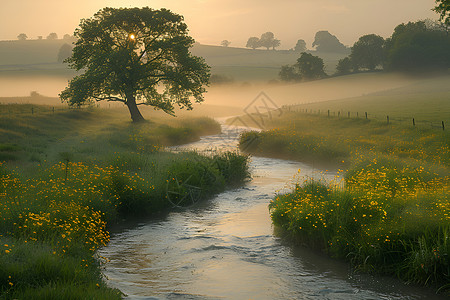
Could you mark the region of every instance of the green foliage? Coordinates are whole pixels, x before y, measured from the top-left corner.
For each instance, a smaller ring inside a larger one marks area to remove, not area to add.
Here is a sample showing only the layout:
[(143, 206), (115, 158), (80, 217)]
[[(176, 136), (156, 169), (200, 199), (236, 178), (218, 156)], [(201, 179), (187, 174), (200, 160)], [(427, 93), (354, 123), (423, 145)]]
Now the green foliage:
[(319, 57), (305, 52), (303, 52), (297, 60), (296, 67), (298, 68), (299, 74), (303, 79), (310, 80), (318, 79), (326, 77), (323, 60)]
[(302, 52), (295, 65), (291, 66), (287, 65), (281, 67), (281, 69), (279, 73), (279, 77), (284, 81), (290, 82), (294, 82), (302, 80), (312, 80), (319, 79), (323, 78), (327, 76), (324, 70), (324, 63), (322, 58), (318, 57), (306, 52)]
[(385, 59), (384, 43), (384, 39), (380, 36), (373, 34), (368, 34), (370, 35), (365, 35), (359, 38), (359, 40), (355, 43), (351, 49), (350, 59), (353, 64), (354, 68), (359, 69), (365, 69), (374, 70), (377, 66), (382, 65)]
[[(119, 121), (98, 127), (92, 132), (92, 126), (98, 126), (96, 121), (105, 111), (77, 111), (45, 115), (25, 116), (27, 122), (23, 122), (22, 117), (13, 117), (0, 123), (2, 142), (9, 133), (20, 144), (6, 143), (0, 145), (3, 150), (25, 152), (40, 139), (43, 148), (49, 148), (45, 155), (54, 153), (54, 157), (49, 156), (50, 161), (42, 161), (38, 164), (27, 165), (23, 158), (19, 161), (22, 167), (13, 169), (0, 162), (0, 297), (10, 299), (120, 299), (121, 293), (106, 286), (100, 272), (100, 259), (94, 256), (95, 251), (109, 241), (109, 234), (105, 226), (120, 219), (137, 215), (150, 215), (173, 208), (174, 197), (168, 198), (169, 191), (177, 192), (178, 205), (188, 205), (196, 201), (207, 198), (231, 184), (238, 184), (248, 176), (248, 157), (232, 153), (217, 154), (212, 157), (204, 157), (194, 153), (174, 153), (159, 151), (159, 141), (191, 141), (201, 134), (217, 133), (221, 126), (210, 118), (183, 119), (166, 125), (148, 122), (137, 125)], [(63, 140), (66, 149), (53, 144)], [(113, 136), (119, 136), (123, 144), (117, 143)]]
[(337, 257), (350, 260), (354, 267), (366, 271), (396, 275), (409, 282), (438, 285), (448, 288), (450, 267), (450, 248), (448, 244), (450, 226), (449, 211), (449, 177), (441, 177), (420, 166), (407, 165), (397, 160), (379, 160), (375, 159), (354, 168), (346, 174), (344, 188), (333, 185), (329, 186), (319, 182), (309, 181), (302, 186), (297, 185), (291, 193), (277, 196), (270, 204), (271, 213), (273, 222), (286, 230), (301, 243), (321, 249)]
[(450, 26), (450, 1), (448, 0), (437, 0), (435, 1), (437, 5), (433, 10), (440, 14), (440, 19), (446, 26)]
[(237, 152), (224, 152), (213, 156), (213, 161), (220, 173), (224, 178), (226, 185), (236, 186), (241, 184), (250, 177), (249, 166), (249, 156), (247, 155), (238, 154)]
[(450, 53), (450, 38), (445, 31), (427, 27), (424, 21), (419, 21), (399, 25), (396, 27), (392, 36), (387, 43), (387, 67), (391, 70), (409, 71), (438, 70), (447, 70), (450, 66), (450, 56), (447, 54)]
[(349, 57), (345, 57), (345, 58), (339, 60), (338, 64), (336, 68), (336, 74), (339, 75), (345, 75), (349, 74), (354, 70), (354, 66), (353, 63)]
[(60, 255), (47, 243), (28, 241), (19, 239), (5, 238), (0, 237), (0, 294), (7, 299), (75, 299), (90, 298), (95, 299), (121, 299), (120, 291), (108, 288), (103, 281), (98, 264), (89, 254), (80, 252), (76, 255)]
[[(106, 100), (123, 102), (128, 106), (133, 121), (141, 121), (143, 118), (136, 105), (141, 104), (149, 105), (170, 114), (174, 114), (174, 104), (192, 110), (191, 96), (198, 102), (203, 102), (204, 85), (208, 83), (209, 77), (209, 68), (202, 58), (191, 55), (189, 48), (193, 46), (194, 40), (188, 36), (188, 31), (182, 16), (173, 13), (166, 9), (154, 10), (147, 8), (105, 8), (96, 13), (92, 18), (82, 20), (79, 28), (75, 31), (75, 35), (78, 39), (73, 50), (73, 56), (67, 60), (72, 68), (78, 71), (85, 70), (84, 74), (76, 76), (59, 97), (71, 105), (79, 106), (94, 101)], [(164, 87), (162, 92), (160, 86)]]
[(282, 81), (289, 82), (297, 82), (301, 80), (302, 79), (301, 75), (297, 72), (295, 66), (284, 65), (283, 67), (282, 65), (280, 72), (279, 71), (279, 76)]

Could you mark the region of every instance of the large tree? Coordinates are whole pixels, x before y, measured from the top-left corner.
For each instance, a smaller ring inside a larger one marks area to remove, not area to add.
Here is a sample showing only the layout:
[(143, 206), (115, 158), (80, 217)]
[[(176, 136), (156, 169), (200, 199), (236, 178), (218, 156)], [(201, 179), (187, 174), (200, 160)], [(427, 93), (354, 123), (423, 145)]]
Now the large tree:
[(275, 38), (274, 34), (271, 32), (267, 32), (262, 34), (260, 39), (259, 40), (259, 45), (263, 47), (266, 47), (268, 51), (272, 47), (274, 51), (276, 47), (280, 46), (280, 40), (276, 39)]
[(143, 121), (143, 117), (138, 109), (138, 105), (148, 105), (174, 115), (174, 104), (192, 110), (192, 98), (197, 102), (202, 102), (205, 88), (209, 81), (210, 69), (203, 59), (192, 55), (189, 50), (195, 42), (188, 34), (187, 26), (183, 21), (183, 17), (166, 9), (156, 10), (146, 8), (105, 8), (96, 13), (92, 18), (82, 20), (79, 28), (74, 32), (77, 40), (71, 57), (67, 60), (72, 68), (85, 72), (70, 81), (69, 85), (59, 96), (71, 105), (80, 105), (97, 101), (120, 101), (128, 107), (133, 122)]
[(386, 65), (388, 69), (392, 70), (412, 72), (421, 72), (425, 70), (447, 70), (450, 66), (450, 38), (445, 30), (441, 28), (428, 28), (424, 21), (418, 21), (398, 25), (394, 30), (394, 32), (390, 39), (387, 40), (387, 58)]
[(384, 51), (384, 45), (385, 41), (382, 37), (374, 34), (371, 34), (360, 37), (359, 40), (352, 46), (351, 51), (350, 58), (355, 68), (362, 68), (366, 69), (373, 70), (384, 62), (385, 55)]
[(260, 39), (257, 37), (250, 37), (247, 42), (246, 47), (249, 48), (255, 49), (261, 47), (260, 43)]
[(298, 60), (295, 66), (299, 69), (299, 74), (303, 79), (307, 80), (311, 80), (323, 78), (327, 76), (324, 70), (324, 64), (323, 59), (317, 56), (304, 52), (303, 52)]

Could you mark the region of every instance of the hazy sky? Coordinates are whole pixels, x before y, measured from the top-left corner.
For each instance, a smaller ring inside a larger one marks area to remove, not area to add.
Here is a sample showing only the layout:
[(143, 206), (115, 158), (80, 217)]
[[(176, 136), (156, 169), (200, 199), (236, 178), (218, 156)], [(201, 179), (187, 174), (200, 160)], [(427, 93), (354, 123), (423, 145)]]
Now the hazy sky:
[(401, 23), (428, 18), (437, 19), (436, 14), (432, 10), (435, 0), (274, 0), (145, 0), (15, 0), (0, 0), (0, 40), (13, 40), (21, 33), (26, 33), (29, 38), (45, 37), (51, 32), (56, 32), (60, 37), (67, 33), (71, 34), (78, 25), (81, 18), (89, 18), (102, 7), (137, 7), (148, 6), (152, 8), (168, 8), (177, 13), (184, 15), (192, 36), (200, 43), (219, 45), (222, 40), (227, 39), (232, 42), (231, 46), (244, 47), (249, 36), (258, 36), (267, 31), (272, 31), (281, 42), (281, 48), (285, 49), (292, 48), (298, 39), (305, 39), (310, 49), (315, 33), (320, 30), (327, 30), (338, 37), (344, 45), (352, 45), (361, 35), (373, 33), (386, 37), (390, 36), (395, 26)]

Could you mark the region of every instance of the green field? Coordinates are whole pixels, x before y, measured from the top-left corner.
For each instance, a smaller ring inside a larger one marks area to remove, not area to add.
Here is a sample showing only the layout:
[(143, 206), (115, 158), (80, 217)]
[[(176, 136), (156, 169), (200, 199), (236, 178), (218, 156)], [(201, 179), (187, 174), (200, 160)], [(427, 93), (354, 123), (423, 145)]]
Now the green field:
[(349, 111), (352, 118), (358, 117), (365, 117), (365, 112), (367, 112), (369, 118), (375, 118), (381, 120), (386, 120), (387, 115), (393, 123), (397, 121), (411, 123), (414, 117), (417, 124), (422, 123), (423, 127), (432, 122), (436, 124), (442, 121), (450, 124), (450, 76), (438, 76), (440, 77), (424, 78), (406, 86), (368, 94), (363, 96), (313, 103), (296, 105), (291, 108), (293, 110), (301, 110), (316, 113), (327, 114), (329, 109), (331, 114), (337, 116), (339, 111), (342, 117), (348, 117)]
[(122, 108), (110, 109), (90, 108), (78, 109), (30, 104), (0, 104), (0, 293), (3, 299), (121, 299), (120, 291), (108, 288), (101, 273), (102, 258), (95, 254), (97, 249), (109, 242), (109, 226), (125, 219), (148, 217), (206, 199), (228, 187), (242, 184), (248, 177), (248, 157), (233, 152), (213, 153), (207, 157), (194, 152), (174, 153), (164, 150), (165, 146), (191, 142), (199, 139), (201, 135), (220, 133), (220, 125), (212, 119), (204, 117), (183, 117), (175, 118), (150, 110), (142, 110), (148, 121), (138, 125), (131, 123), (129, 113)]
[[(420, 80), (414, 85), (355, 98), (284, 107), (280, 114), (243, 116), (238, 118), (248, 124), (253, 120), (265, 119), (265, 130), (260, 132), (253, 131), (242, 134), (240, 142), (240, 148), (250, 154), (299, 160), (317, 167), (336, 170), (339, 176), (333, 183), (309, 180), (298, 182), (292, 192), (277, 195), (270, 204), (272, 219), (275, 225), (282, 228), (287, 235), (300, 244), (319, 249), (332, 256), (350, 261), (356, 270), (394, 275), (410, 283), (433, 286), (440, 292), (448, 293), (450, 285), (449, 269), (450, 246), (448, 242), (450, 229), (450, 130), (432, 124), (440, 125), (438, 120), (449, 120), (449, 103), (448, 76), (435, 79)], [(409, 118), (415, 116), (419, 121), (414, 128)], [(389, 123), (382, 116), (388, 114), (392, 117)], [(365, 110), (370, 112), (368, 120), (364, 115)], [(349, 118), (346, 111), (353, 112)], [(332, 113), (328, 117), (328, 108)], [(354, 113), (359, 110), (359, 117)]]

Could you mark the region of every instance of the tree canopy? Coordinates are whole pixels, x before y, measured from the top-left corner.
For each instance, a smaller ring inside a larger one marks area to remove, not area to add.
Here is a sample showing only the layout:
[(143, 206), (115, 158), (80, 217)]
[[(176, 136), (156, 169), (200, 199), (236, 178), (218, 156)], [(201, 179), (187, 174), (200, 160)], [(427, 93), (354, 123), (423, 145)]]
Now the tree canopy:
[(316, 47), (316, 50), (322, 52), (345, 52), (348, 50), (347, 47), (340, 42), (337, 37), (331, 34), (327, 31), (318, 31), (315, 36), (315, 39), (312, 45), (314, 47)]
[(310, 80), (318, 79), (326, 77), (326, 74), (324, 70), (324, 63), (322, 58), (313, 55), (309, 53), (303, 52), (297, 60), (297, 65), (300, 75), (303, 79)]
[(259, 45), (262, 47), (266, 47), (268, 51), (271, 47), (272, 48), (275, 50), (276, 47), (280, 46), (280, 40), (276, 39), (275, 38), (274, 34), (271, 32), (267, 32), (262, 34), (259, 40)]
[(46, 39), (49, 40), (54, 40), (58, 39), (58, 35), (55, 33), (53, 32), (49, 34)]
[(260, 41), (258, 37), (250, 37), (247, 42), (246, 47), (249, 48), (255, 49), (260, 47)]
[(324, 63), (322, 59), (309, 53), (303, 52), (297, 60), (296, 64), (291, 66), (287, 65), (282, 66), (279, 75), (281, 80), (289, 82), (294, 82), (303, 80), (307, 81), (312, 80), (323, 78), (327, 76), (324, 70)]
[(354, 67), (358, 68), (363, 68), (373, 70), (384, 62), (384, 45), (385, 41), (382, 37), (374, 34), (370, 34), (360, 37), (359, 40), (352, 46), (350, 57)]
[(221, 46), (226, 47), (227, 47), (232, 43), (230, 41), (226, 40), (222, 40), (221, 45)]
[(386, 53), (387, 59), (386, 64), (388, 69), (392, 70), (407, 71), (416, 71), (441, 69), (445, 70), (450, 67), (450, 38), (445, 30), (434, 28), (428, 28), (424, 21), (410, 22), (406, 24), (401, 24), (396, 27), (392, 36), (387, 42)]
[(450, 0), (435, 0), (436, 4), (437, 4), (433, 11), (435, 11), (440, 14), (440, 19), (446, 26), (450, 26)]
[(303, 39), (299, 39), (296, 44), (294, 48), (294, 51), (298, 52), (302, 52), (306, 51), (307, 47), (306, 48), (306, 43)]
[(144, 8), (104, 8), (88, 19), (83, 19), (75, 33), (76, 41), (72, 56), (67, 61), (74, 70), (85, 72), (71, 80), (68, 87), (59, 94), (62, 100), (77, 106), (98, 101), (119, 101), (127, 106), (134, 122), (144, 120), (137, 105), (148, 105), (173, 115), (175, 104), (183, 108), (192, 109), (191, 97), (196, 102), (202, 102), (205, 88), (209, 81), (210, 69), (203, 59), (192, 55), (189, 50), (195, 42), (188, 34), (187, 26), (183, 21), (183, 17), (166, 9), (156, 10), (146, 7)]
[(23, 41), (27, 39), (29, 37), (24, 33), (22, 33), (17, 36), (18, 40), (19, 40)]

